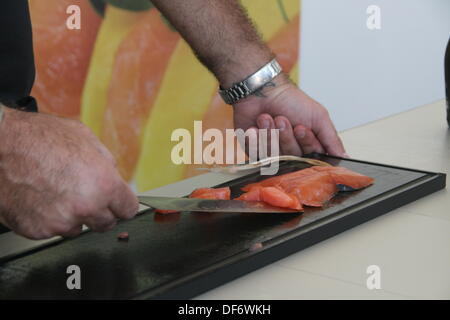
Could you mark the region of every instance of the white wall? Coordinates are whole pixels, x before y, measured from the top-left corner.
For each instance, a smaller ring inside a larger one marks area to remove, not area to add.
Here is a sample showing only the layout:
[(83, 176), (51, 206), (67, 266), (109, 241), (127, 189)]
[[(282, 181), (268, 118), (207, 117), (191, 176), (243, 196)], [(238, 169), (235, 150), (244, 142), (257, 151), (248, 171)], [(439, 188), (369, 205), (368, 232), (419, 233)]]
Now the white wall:
[[(441, 99), (445, 97), (443, 66), (445, 48), (450, 35), (450, 0), (302, 0), (302, 32), (300, 60), (300, 85), (307, 93), (325, 105), (329, 110), (338, 129), (342, 130)], [(369, 30), (366, 25), (368, 15), (365, 11), (369, 5), (378, 5), (381, 9), (381, 30)]]

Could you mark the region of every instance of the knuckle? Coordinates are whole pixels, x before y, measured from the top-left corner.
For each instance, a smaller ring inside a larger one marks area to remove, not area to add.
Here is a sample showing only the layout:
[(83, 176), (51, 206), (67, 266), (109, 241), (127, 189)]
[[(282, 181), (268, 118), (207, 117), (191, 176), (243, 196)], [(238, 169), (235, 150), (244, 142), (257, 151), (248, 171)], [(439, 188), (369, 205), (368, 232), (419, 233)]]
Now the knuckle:
[(74, 204), (74, 209), (73, 213), (75, 217), (81, 219), (82, 221), (91, 217), (96, 210), (94, 205), (89, 201), (79, 201)]
[(101, 192), (109, 192), (113, 191), (115, 186), (115, 182), (108, 176), (104, 174), (100, 175), (99, 175), (97, 179), (97, 186)]
[(119, 179), (109, 176), (110, 177), (105, 177), (99, 181), (99, 189), (103, 194), (108, 196), (108, 199), (115, 196), (119, 196), (123, 193), (123, 189), (121, 187), (121, 183)]
[(107, 166), (95, 164), (92, 168), (88, 168), (83, 174), (83, 178), (85, 189), (83, 193), (87, 195), (88, 198), (96, 198), (97, 194), (102, 194), (106, 192), (110, 192), (114, 189), (115, 181), (114, 172)]

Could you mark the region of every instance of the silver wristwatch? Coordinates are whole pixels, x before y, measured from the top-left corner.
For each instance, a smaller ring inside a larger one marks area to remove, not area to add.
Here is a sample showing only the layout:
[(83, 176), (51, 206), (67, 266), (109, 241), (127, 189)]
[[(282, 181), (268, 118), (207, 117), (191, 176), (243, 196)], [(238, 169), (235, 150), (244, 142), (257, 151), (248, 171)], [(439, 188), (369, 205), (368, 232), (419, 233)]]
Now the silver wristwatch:
[(274, 59), (256, 72), (244, 80), (240, 82), (234, 84), (231, 88), (227, 89), (219, 88), (219, 92), (224, 101), (228, 104), (232, 105), (252, 94), (271, 81), (278, 75), (283, 71), (279, 63)]

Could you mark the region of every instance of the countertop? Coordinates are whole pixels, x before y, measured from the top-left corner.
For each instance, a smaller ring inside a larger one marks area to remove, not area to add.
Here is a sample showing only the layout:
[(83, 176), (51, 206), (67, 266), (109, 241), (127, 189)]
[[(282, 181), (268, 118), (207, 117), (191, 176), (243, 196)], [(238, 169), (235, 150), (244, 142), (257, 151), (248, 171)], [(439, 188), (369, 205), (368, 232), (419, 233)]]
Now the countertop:
[[(201, 295), (196, 299), (450, 299), (450, 197), (447, 190), (442, 190), (347, 231)], [(445, 120), (445, 101), (443, 100), (358, 127), (347, 130), (340, 133), (348, 152), (352, 158), (436, 172), (450, 172), (450, 132)], [(145, 193), (150, 195), (183, 196), (196, 187), (212, 186), (237, 178), (226, 174), (207, 173)], [(27, 240), (10, 233), (0, 234), (0, 258), (14, 252), (22, 252), (43, 244), (58, 240), (58, 238), (39, 242)], [(371, 265), (377, 265), (380, 269), (381, 289), (367, 289), (367, 267)]]

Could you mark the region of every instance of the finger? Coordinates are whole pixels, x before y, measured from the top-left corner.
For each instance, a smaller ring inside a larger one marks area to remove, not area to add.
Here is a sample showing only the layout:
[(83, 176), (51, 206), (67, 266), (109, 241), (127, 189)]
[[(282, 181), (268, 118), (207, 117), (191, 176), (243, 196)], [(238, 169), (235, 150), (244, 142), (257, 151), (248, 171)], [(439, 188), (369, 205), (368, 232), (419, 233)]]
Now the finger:
[[(258, 116), (256, 123), (257, 123), (259, 129), (267, 130), (266, 131), (265, 135), (260, 132), (258, 132), (258, 147), (259, 155), (258, 153), (259, 158), (264, 158), (272, 154), (271, 147), (271, 130), (276, 128), (274, 120), (272, 116), (268, 114), (262, 114)], [(266, 135), (266, 139), (260, 141), (259, 138), (264, 138)]]
[(330, 118), (328, 117), (323, 119), (320, 127), (317, 132), (315, 132), (316, 136), (319, 140), (321, 144), (324, 148), (326, 153), (335, 156), (344, 157), (348, 157), (346, 154), (345, 149), (341, 140), (337, 133), (337, 132)]
[(67, 232), (66, 232), (60, 235), (63, 237), (66, 238), (72, 238), (77, 236), (81, 234), (82, 230), (82, 225), (80, 225), (73, 228)]
[(311, 130), (301, 125), (297, 125), (294, 129), (294, 133), (298, 143), (300, 147), (304, 154), (310, 154), (314, 152), (320, 153), (324, 153), (324, 149), (319, 141)]
[(279, 129), (279, 136), (280, 150), (281, 154), (286, 155), (291, 155), (300, 156), (302, 155), (302, 151), (294, 135), (291, 123), (285, 116), (279, 116), (274, 119), (276, 128)]
[(258, 160), (258, 128), (254, 127), (251, 127), (247, 129), (245, 137), (245, 151), (248, 156), (250, 162), (253, 162)]
[(138, 212), (139, 204), (138, 200), (136, 196), (128, 185), (124, 182), (120, 182), (116, 188), (112, 195), (112, 199), (109, 204), (109, 208), (113, 214), (117, 219), (130, 219), (134, 217)]
[(103, 232), (107, 231), (111, 229), (116, 225), (117, 221), (116, 217), (113, 214), (110, 210), (106, 208), (102, 211), (85, 219), (84, 224), (89, 227), (92, 231), (99, 232)]
[(274, 120), (271, 115), (267, 114), (263, 114), (259, 115), (256, 122), (259, 129), (268, 129), (268, 130), (276, 128), (275, 127), (275, 125)]

